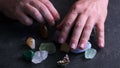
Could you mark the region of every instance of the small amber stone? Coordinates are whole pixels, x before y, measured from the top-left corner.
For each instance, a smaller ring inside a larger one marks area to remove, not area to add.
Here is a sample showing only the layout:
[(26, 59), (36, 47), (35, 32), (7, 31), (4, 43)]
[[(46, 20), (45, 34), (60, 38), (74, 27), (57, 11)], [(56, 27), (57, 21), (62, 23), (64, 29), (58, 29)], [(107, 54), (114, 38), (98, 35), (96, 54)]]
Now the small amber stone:
[(48, 36), (48, 31), (47, 27), (43, 24), (41, 24), (40, 27), (40, 34), (42, 38), (47, 38)]
[(68, 53), (70, 50), (70, 48), (67, 43), (63, 43), (60, 48), (60, 51), (62, 51), (66, 53)]
[(35, 39), (31, 37), (30, 37), (26, 40), (26, 44), (32, 49), (35, 49)]

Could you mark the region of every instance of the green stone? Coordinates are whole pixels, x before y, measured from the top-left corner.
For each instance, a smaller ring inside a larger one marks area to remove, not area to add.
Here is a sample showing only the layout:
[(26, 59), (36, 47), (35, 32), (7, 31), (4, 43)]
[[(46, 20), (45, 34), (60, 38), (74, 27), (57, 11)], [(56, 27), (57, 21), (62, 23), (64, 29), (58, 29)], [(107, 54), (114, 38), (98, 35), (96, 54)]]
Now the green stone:
[(32, 57), (34, 56), (34, 52), (30, 50), (26, 51), (25, 51), (23, 55), (24, 59), (30, 61), (31, 61)]
[(85, 58), (88, 59), (93, 59), (97, 53), (96, 49), (92, 48), (85, 51)]
[(39, 49), (41, 52), (43, 50), (48, 51), (49, 54), (52, 54), (56, 52), (56, 48), (54, 44), (55, 43), (41, 43)]

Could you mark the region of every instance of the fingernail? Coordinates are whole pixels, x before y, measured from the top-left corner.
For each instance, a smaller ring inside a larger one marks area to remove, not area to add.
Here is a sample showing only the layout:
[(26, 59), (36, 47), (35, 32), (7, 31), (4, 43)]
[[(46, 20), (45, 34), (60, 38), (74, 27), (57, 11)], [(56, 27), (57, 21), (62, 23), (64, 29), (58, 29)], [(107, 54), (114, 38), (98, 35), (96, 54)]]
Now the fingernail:
[(76, 44), (74, 43), (72, 43), (71, 46), (72, 49), (76, 49)]
[(100, 43), (99, 46), (100, 48), (104, 48), (104, 44)]
[(59, 43), (63, 43), (64, 41), (64, 39), (63, 38), (59, 38), (58, 42), (59, 40)]
[(55, 21), (51, 21), (51, 24), (52, 26), (55, 25)]
[(82, 49), (86, 48), (85, 47), (83, 43), (80, 45), (81, 50)]
[(60, 20), (60, 15), (58, 15), (57, 20), (57, 21)]

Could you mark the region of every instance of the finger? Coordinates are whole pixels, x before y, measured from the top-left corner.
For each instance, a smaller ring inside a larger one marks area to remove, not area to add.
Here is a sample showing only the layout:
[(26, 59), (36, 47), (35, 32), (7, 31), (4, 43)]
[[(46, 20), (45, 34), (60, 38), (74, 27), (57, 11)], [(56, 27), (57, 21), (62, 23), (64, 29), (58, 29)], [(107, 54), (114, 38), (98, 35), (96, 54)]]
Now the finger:
[(75, 20), (78, 14), (76, 13), (78, 12), (73, 11), (75, 12), (71, 11), (64, 19), (61, 24), (63, 25), (63, 28), (62, 28), (60, 36), (58, 40), (60, 43), (64, 43), (66, 40), (68, 34), (71, 28), (72, 27)]
[(90, 17), (88, 17), (88, 19), (83, 29), (82, 33), (78, 46), (79, 48), (84, 49), (85, 47), (85, 45), (88, 41), (90, 37), (92, 30), (94, 26), (95, 21), (94, 18)]
[(70, 43), (70, 45), (72, 49), (76, 49), (76, 48), (78, 44), (78, 42), (80, 38), (81, 33), (86, 22), (88, 17), (82, 14), (83, 15), (79, 15), (76, 22), (73, 32), (72, 37)]
[(50, 1), (43, 1), (44, 4), (49, 10), (53, 16), (55, 20), (59, 20), (60, 18), (60, 16), (58, 12)]
[(26, 25), (31, 25), (32, 24), (32, 20), (20, 10), (17, 10), (15, 14), (17, 19), (22, 23)]
[(105, 39), (104, 34), (104, 22), (100, 22), (100, 20), (97, 25), (96, 25), (98, 37), (98, 46), (101, 48), (103, 48), (105, 43), (104, 42), (104, 37)]
[(48, 22), (50, 22), (50, 25), (54, 25), (54, 18), (48, 9), (45, 5), (38, 1), (36, 2), (37, 1), (29, 3), (32, 5), (40, 11), (40, 12), (47, 21)]
[(43, 23), (44, 21), (43, 17), (37, 9), (29, 4), (25, 4), (27, 5), (24, 7), (25, 12), (28, 14), (40, 23)]

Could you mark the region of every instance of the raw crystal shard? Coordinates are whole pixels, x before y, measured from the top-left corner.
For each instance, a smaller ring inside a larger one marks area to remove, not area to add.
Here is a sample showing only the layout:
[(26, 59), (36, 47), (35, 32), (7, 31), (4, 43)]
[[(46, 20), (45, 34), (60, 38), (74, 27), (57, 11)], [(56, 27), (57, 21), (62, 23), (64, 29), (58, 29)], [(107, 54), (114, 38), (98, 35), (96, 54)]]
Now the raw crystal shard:
[(44, 50), (48, 51), (49, 54), (52, 54), (56, 52), (56, 48), (54, 44), (55, 43), (41, 43), (40, 47), (39, 48), (40, 51)]
[(69, 56), (66, 54), (63, 59), (58, 61), (57, 64), (60, 66), (64, 66), (68, 64), (69, 62), (70, 64)]
[(80, 53), (84, 52), (89, 49), (91, 48), (91, 43), (89, 42), (87, 42), (85, 49), (81, 50), (80, 48), (74, 49), (76, 50), (71, 50), (72, 53)]
[(95, 56), (97, 52), (96, 49), (91, 48), (91, 49), (86, 50), (85, 53), (85, 58), (88, 59), (93, 59)]
[(29, 51), (25, 51), (23, 55), (24, 59), (30, 61), (31, 61), (32, 57), (34, 56), (34, 52), (30, 50)]
[(30, 37), (26, 40), (26, 44), (32, 49), (35, 49), (35, 39), (31, 37)]
[(40, 27), (40, 33), (42, 38), (47, 38), (48, 36), (48, 31), (47, 27), (43, 24), (41, 24)]
[(60, 48), (60, 51), (62, 51), (66, 53), (68, 53), (70, 49), (70, 48), (67, 43), (63, 43)]
[(35, 65), (36, 64), (40, 63), (48, 57), (48, 52), (46, 51), (36, 51), (32, 59), (32, 61)]

